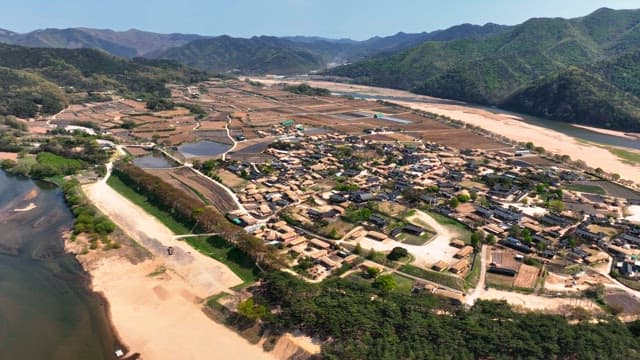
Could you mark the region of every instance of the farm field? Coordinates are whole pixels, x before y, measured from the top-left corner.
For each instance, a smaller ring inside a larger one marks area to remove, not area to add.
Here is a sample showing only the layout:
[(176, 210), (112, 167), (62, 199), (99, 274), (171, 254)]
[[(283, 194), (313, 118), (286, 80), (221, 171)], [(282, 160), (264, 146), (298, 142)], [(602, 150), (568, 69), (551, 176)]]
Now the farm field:
[(607, 194), (612, 196), (619, 197), (636, 200), (640, 200), (640, 193), (623, 187), (607, 181), (601, 180), (589, 180), (585, 181), (576, 182), (575, 184), (583, 186), (598, 187), (604, 190)]
[(225, 213), (232, 211), (237, 210), (237, 205), (228, 193), (213, 182), (198, 175), (188, 168), (177, 168), (175, 169), (164, 169), (160, 170), (156, 169), (151, 170), (145, 169), (148, 172), (160, 177), (174, 186), (187, 194), (195, 200), (215, 206), (220, 212)]
[(574, 191), (594, 194), (599, 195), (606, 195), (606, 191), (601, 187), (597, 185), (579, 184), (569, 184), (564, 187), (568, 190)]
[(191, 170), (186, 168), (180, 168), (174, 170), (171, 174), (171, 176), (195, 191), (205, 198), (211, 204), (215, 206), (218, 210), (224, 214), (239, 209), (233, 199), (224, 189), (220, 188), (217, 184), (198, 175)]
[(539, 270), (538, 268), (530, 265), (522, 264), (519, 268), (518, 274), (516, 276), (513, 285), (515, 288), (531, 289), (535, 286), (538, 276)]

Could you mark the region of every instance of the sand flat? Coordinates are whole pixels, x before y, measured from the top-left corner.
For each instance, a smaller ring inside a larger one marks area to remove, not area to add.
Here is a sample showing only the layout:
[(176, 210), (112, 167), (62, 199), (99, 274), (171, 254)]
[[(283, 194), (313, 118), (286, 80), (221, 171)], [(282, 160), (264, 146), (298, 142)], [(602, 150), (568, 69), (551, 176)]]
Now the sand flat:
[[(254, 346), (233, 331), (209, 319), (203, 311), (203, 299), (243, 282), (223, 264), (196, 251), (187, 244), (174, 239), (174, 235), (168, 228), (107, 185), (104, 181), (82, 187), (90, 200), (128, 235), (149, 250), (155, 259), (134, 265), (125, 257), (102, 254), (97, 258), (92, 252), (78, 257), (91, 276), (94, 290), (103, 293), (109, 303), (112, 322), (121, 339), (130, 349), (132, 353), (141, 353), (143, 359), (161, 360), (188, 359), (274, 359), (271, 355), (265, 352), (258, 346)], [(149, 276), (162, 266), (167, 271), (156, 276)], [(170, 256), (166, 253), (167, 246), (173, 246), (174, 254)]]
[[(207, 297), (242, 283), (242, 280), (223, 264), (198, 252), (185, 242), (173, 239), (175, 235), (163, 224), (114, 190), (103, 181), (83, 187), (84, 191), (95, 206), (106, 215), (133, 239), (146, 248), (155, 256), (163, 260), (168, 268), (172, 269), (184, 279), (193, 289), (194, 293), (203, 298)], [(173, 255), (169, 256), (167, 251), (168, 247), (173, 247)]]
[(207, 317), (202, 310), (202, 305), (189, 286), (178, 276), (170, 271), (166, 274), (154, 277), (148, 276), (158, 267), (158, 262), (149, 260), (141, 264), (133, 265), (126, 259), (121, 257), (101, 258), (90, 270), (94, 290), (103, 293), (109, 302), (112, 321), (120, 337), (133, 353), (140, 353), (143, 359), (159, 360), (192, 359), (274, 359), (271, 355), (263, 351), (260, 347), (251, 344), (231, 330)]

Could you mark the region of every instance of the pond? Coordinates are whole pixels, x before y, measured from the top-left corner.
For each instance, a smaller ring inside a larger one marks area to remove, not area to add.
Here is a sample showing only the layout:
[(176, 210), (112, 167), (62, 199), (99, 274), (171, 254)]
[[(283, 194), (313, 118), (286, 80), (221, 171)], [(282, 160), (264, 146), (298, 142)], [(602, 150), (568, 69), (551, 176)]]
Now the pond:
[(204, 140), (193, 143), (185, 143), (179, 146), (178, 150), (185, 158), (206, 157), (215, 157), (220, 155), (231, 149), (232, 145), (220, 143), (212, 141)]
[(154, 153), (134, 158), (133, 163), (137, 166), (141, 168), (171, 168), (176, 166), (176, 164), (161, 153), (155, 151)]

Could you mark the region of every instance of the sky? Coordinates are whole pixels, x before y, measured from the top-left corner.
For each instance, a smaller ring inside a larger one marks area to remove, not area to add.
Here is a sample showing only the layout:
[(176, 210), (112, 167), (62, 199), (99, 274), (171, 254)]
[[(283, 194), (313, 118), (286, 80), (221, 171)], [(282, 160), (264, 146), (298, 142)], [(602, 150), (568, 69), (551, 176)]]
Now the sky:
[(47, 28), (87, 27), (126, 30), (131, 28), (162, 33), (193, 33), (205, 35), (228, 35), (240, 37), (250, 37), (256, 35), (308, 35), (361, 40), (378, 35), (390, 35), (400, 31), (409, 32), (432, 31), (463, 23), (483, 24), (489, 22), (508, 25), (520, 23), (531, 17), (576, 17), (585, 15), (601, 7), (619, 9), (640, 8), (640, 0), (394, 0), (145, 0), (0, 0), (8, 4), (1, 4), (0, 19), (0, 28), (21, 32)]

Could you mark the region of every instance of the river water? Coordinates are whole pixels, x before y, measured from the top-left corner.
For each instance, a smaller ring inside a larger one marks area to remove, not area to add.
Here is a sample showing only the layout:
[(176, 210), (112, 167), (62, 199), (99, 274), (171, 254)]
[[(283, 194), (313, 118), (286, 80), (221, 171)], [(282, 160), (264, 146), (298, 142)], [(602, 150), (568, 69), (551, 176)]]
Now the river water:
[[(0, 171), (0, 359), (42, 360), (115, 359), (116, 340), (106, 316), (107, 310), (102, 298), (88, 289), (88, 276), (74, 256), (65, 253), (61, 232), (71, 228), (73, 217), (65, 204), (60, 190), (52, 185), (11, 177)], [(32, 203), (36, 205), (36, 209), (17, 213), (14, 209), (23, 209)]]

